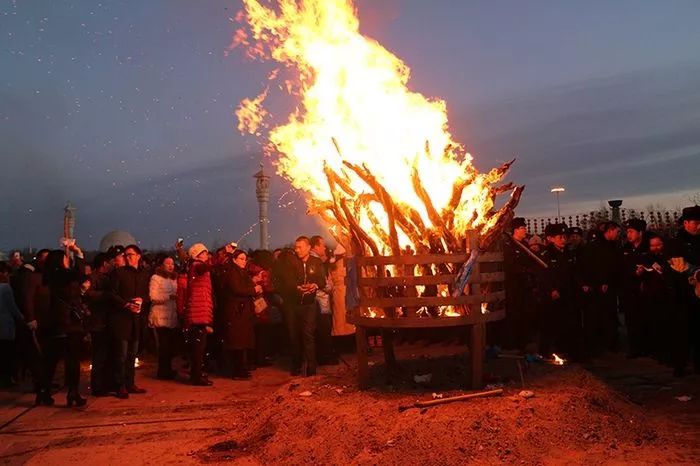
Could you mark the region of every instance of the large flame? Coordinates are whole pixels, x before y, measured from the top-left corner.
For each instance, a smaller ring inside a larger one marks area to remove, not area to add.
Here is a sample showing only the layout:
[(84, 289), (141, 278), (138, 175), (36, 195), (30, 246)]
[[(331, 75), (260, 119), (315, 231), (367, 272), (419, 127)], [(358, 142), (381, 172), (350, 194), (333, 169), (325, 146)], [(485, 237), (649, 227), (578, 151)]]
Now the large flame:
[[(430, 99), (407, 88), (410, 70), (401, 60), (375, 41), (360, 34), (358, 17), (351, 2), (344, 0), (279, 0), (276, 7), (263, 5), (259, 0), (243, 0), (245, 10), (237, 18), (248, 25), (234, 35), (234, 45), (244, 45), (249, 57), (277, 61), (294, 75), (283, 87), (300, 98), (300, 105), (290, 114), (287, 123), (269, 130), (269, 148), (278, 153), (277, 169), (294, 187), (305, 191), (313, 201), (333, 201), (333, 196), (323, 166), (330, 167), (356, 194), (372, 191), (364, 181), (343, 162), (366, 167), (384, 187), (398, 207), (408, 206), (418, 213), (426, 229), (437, 226), (410, 180), (416, 169), (426, 192), (439, 215), (450, 215), (450, 228), (456, 238), (463, 236), (468, 229), (487, 228), (493, 224), (493, 194), (488, 188), (503, 176), (501, 172), (477, 173), (471, 164), (471, 157), (449, 132), (445, 101)], [(389, 247), (386, 230), (378, 226), (388, 223), (386, 209), (376, 199), (356, 204), (354, 214), (359, 224), (383, 250)], [(240, 130), (259, 135), (269, 116), (262, 106), (269, 88), (253, 99), (244, 99), (237, 112)], [(399, 227), (397, 234), (401, 247), (412, 245), (415, 250), (421, 246)], [(461, 183), (465, 186), (456, 202), (451, 202), (453, 186)]]

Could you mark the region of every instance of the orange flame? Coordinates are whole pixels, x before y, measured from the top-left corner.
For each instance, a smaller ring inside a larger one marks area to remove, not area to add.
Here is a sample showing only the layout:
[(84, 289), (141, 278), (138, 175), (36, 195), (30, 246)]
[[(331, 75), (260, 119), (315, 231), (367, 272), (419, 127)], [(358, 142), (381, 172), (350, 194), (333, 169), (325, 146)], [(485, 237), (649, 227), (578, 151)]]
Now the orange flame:
[(564, 365), (566, 361), (558, 356), (558, 355), (553, 353), (553, 363), (556, 365)]
[[(425, 206), (412, 187), (411, 176), (416, 168), (427, 193), (438, 213), (454, 215), (451, 225), (455, 237), (462, 237), (468, 229), (492, 227), (496, 219), (491, 215), (494, 200), (489, 186), (499, 181), (503, 174), (494, 172), (479, 174), (471, 164), (472, 158), (449, 132), (446, 105), (443, 100), (428, 98), (407, 88), (410, 70), (402, 61), (377, 42), (360, 34), (358, 17), (350, 0), (278, 0), (276, 7), (266, 6), (259, 0), (242, 0), (246, 11), (237, 17), (247, 23), (246, 30), (235, 34), (234, 45), (245, 47), (247, 56), (280, 62), (295, 78), (301, 103), (289, 116), (286, 124), (269, 129), (269, 149), (280, 154), (276, 164), (279, 173), (315, 201), (329, 201), (333, 199), (324, 171), (325, 164), (340, 175), (354, 193), (371, 192), (367, 184), (343, 165), (344, 160), (365, 167), (375, 176), (398, 206), (407, 205), (416, 211), (427, 228), (435, 227)], [(359, 225), (385, 250), (389, 248), (386, 233), (381, 233), (388, 220), (387, 213), (376, 199), (354, 205)], [(237, 112), (240, 131), (259, 134), (268, 115), (261, 106), (267, 95), (267, 89), (257, 97), (242, 101)], [(453, 186), (462, 179), (466, 186), (457, 202), (450, 205)], [(400, 227), (397, 232), (400, 246), (417, 246)]]

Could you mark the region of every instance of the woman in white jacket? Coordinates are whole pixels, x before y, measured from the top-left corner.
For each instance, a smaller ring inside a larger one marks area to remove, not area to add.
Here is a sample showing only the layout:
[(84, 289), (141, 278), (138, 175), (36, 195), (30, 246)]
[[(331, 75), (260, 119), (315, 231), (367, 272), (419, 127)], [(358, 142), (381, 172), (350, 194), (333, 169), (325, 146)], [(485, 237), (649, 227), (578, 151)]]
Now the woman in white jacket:
[(158, 350), (158, 367), (157, 378), (167, 380), (175, 379), (177, 373), (172, 367), (176, 337), (176, 329), (178, 325), (178, 320), (176, 304), (177, 296), (177, 285), (174, 259), (167, 256), (161, 256), (157, 262), (157, 267), (155, 273), (151, 278), (149, 291), (151, 302), (151, 309), (149, 317), (149, 326), (156, 331)]

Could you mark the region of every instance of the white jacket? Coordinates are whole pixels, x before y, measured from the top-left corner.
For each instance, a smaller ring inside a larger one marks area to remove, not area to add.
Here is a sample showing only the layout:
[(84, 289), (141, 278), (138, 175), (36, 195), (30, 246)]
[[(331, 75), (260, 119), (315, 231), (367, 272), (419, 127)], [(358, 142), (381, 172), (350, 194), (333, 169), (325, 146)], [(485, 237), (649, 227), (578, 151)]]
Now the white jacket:
[(178, 320), (176, 304), (176, 300), (171, 299), (171, 296), (177, 294), (177, 284), (176, 279), (167, 278), (156, 273), (150, 279), (149, 293), (151, 301), (151, 310), (149, 316), (149, 327), (161, 327), (174, 328), (178, 326)]

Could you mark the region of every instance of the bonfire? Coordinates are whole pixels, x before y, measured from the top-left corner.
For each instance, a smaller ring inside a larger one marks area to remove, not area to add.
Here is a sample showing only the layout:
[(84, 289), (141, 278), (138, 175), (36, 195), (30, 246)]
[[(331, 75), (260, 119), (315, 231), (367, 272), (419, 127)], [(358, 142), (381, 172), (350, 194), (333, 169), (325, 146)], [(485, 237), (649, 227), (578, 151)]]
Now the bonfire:
[[(255, 0), (243, 0), (244, 8), (236, 17), (242, 26), (235, 34), (232, 46), (242, 48), (249, 58), (273, 62), (278, 66), (268, 75), (268, 83), (258, 96), (242, 101), (237, 111), (239, 130), (265, 139), (265, 152), (274, 158), (278, 173), (306, 195), (309, 213), (319, 216), (336, 239), (358, 256), (400, 255), (418, 253), (442, 254), (471, 252), (451, 292), (455, 295), (461, 294), (477, 256), (499, 236), (519, 201), (523, 187), (503, 182), (513, 160), (485, 173), (478, 172), (472, 164), (472, 157), (449, 132), (446, 105), (443, 100), (426, 97), (407, 88), (411, 71), (400, 59), (377, 42), (360, 34), (357, 14), (351, 2), (342, 0), (282, 0), (272, 5)], [(281, 90), (298, 99), (298, 104), (283, 123), (275, 126), (264, 104), (273, 90)], [(466, 247), (466, 238), (476, 232), (477, 244)], [(497, 196), (510, 194), (506, 202), (498, 202)]]

